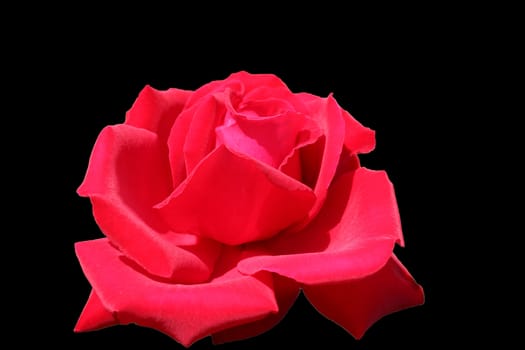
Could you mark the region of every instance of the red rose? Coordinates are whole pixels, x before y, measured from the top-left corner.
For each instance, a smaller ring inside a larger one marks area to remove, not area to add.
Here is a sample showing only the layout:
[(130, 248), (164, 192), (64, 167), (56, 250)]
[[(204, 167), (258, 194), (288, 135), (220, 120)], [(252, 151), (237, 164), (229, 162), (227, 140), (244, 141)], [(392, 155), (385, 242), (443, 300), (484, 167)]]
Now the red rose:
[(287, 313), (301, 289), (315, 308), (359, 339), (376, 320), (387, 314), (423, 303), (423, 291), (393, 254), (394, 244), (404, 244), (393, 186), (384, 171), (373, 171), (360, 166), (358, 154), (371, 151), (375, 145), (374, 132), (360, 124), (330, 96), (323, 98), (305, 93), (293, 93), (275, 75), (240, 72), (192, 91), (170, 89), (162, 92), (146, 86), (126, 115), (124, 124), (109, 126), (102, 130), (93, 149), (86, 176), (77, 193), (91, 199), (95, 219), (106, 238), (75, 243), (76, 252), (82, 268), (93, 289), (76, 326), (75, 331), (87, 331), (114, 325), (134, 323), (164, 332), (186, 347), (210, 334), (217, 343), (247, 338), (270, 329)]

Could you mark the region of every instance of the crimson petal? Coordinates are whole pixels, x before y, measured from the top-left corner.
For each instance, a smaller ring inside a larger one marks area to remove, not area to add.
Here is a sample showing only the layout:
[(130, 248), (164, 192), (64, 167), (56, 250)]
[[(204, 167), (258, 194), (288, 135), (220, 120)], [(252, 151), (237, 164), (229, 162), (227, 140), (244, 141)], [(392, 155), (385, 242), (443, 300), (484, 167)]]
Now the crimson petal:
[(294, 150), (301, 135), (306, 133), (313, 134), (320, 134), (315, 123), (300, 113), (288, 111), (277, 115), (265, 118), (251, 119), (239, 114), (233, 114), (234, 121), (228, 125), (217, 128), (217, 138), (220, 144), (224, 144), (229, 149), (237, 153), (244, 154), (267, 164), (277, 169), (285, 158)]
[(141, 128), (155, 132), (161, 140), (166, 140), (169, 132), (175, 120), (178, 116), (192, 92), (190, 91), (173, 88), (164, 91), (155, 89), (150, 86), (146, 86), (140, 93), (130, 110), (126, 114), (126, 119), (125, 124)]
[(396, 257), (392, 256), (385, 266), (375, 273), (362, 279), (345, 281), (337, 283), (319, 285), (305, 286), (304, 293), (312, 305), (323, 315), (341, 326), (356, 338), (361, 338), (369, 327), (384, 316), (404, 309), (424, 304), (424, 291), (415, 281), (404, 266), (400, 263)]
[(345, 125), (345, 145), (349, 150), (352, 155), (360, 153), (367, 153), (373, 150), (375, 146), (375, 131), (368, 128), (364, 126), (355, 119), (348, 111), (342, 110), (342, 113), (344, 117)]
[(263, 163), (234, 153), (223, 145), (217, 148), (199, 164), (193, 173), (164, 201), (156, 205), (165, 220), (175, 231), (199, 234), (227, 244), (235, 245), (267, 238), (303, 218), (311, 207), (316, 197), (310, 188)]
[(97, 330), (119, 324), (118, 320), (115, 315), (106, 308), (96, 293), (92, 290), (74, 329), (75, 332), (81, 332)]
[[(308, 218), (304, 223), (308, 223), (313, 217), (315, 217), (323, 205), (329, 187), (335, 174), (341, 152), (343, 147), (345, 135), (345, 122), (343, 118), (341, 110), (334, 98), (331, 95), (324, 99), (315, 96), (310, 100), (304, 100), (311, 112), (310, 114), (317, 122), (324, 136), (324, 146), (318, 172), (311, 169), (307, 171), (318, 174), (314, 189), (317, 198), (316, 202), (310, 211)], [(302, 92), (299, 96), (312, 96)]]
[(249, 96), (252, 100), (254, 96), (261, 97), (265, 96), (262, 91), (270, 91), (270, 94), (265, 97), (275, 97), (276, 94), (275, 91), (280, 91), (285, 94), (289, 91), (287, 86), (280, 78), (273, 74), (251, 74), (245, 71), (241, 71), (234, 73), (232, 73), (228, 79), (234, 79), (238, 80), (242, 82), (245, 89), (244, 95)]
[(221, 275), (215, 275), (208, 283), (188, 285), (168, 283), (154, 279), (138, 271), (124, 259), (121, 252), (111, 245), (106, 238), (75, 243), (75, 249), (82, 268), (95, 293), (100, 299), (100, 304), (122, 324), (136, 323), (141, 326), (153, 328), (167, 334), (186, 347), (204, 337), (232, 327), (258, 320), (278, 311), (278, 307), (272, 288), (272, 278), (270, 274), (259, 274), (255, 276), (242, 275), (235, 269), (235, 265), (241, 254), (237, 248), (229, 248), (217, 264), (217, 270)]
[(225, 106), (221, 103), (213, 96), (209, 96), (193, 110), (191, 112), (191, 122), (185, 136), (183, 151), (186, 167), (187, 174), (191, 173), (197, 164), (209, 153), (216, 147), (215, 136), (215, 128), (222, 122), (226, 110)]
[(204, 157), (214, 149), (216, 145), (215, 136), (215, 129), (224, 119), (225, 109), (223, 101), (215, 96), (208, 96), (199, 103), (183, 111), (175, 122), (168, 138), (167, 142), (169, 150), (169, 159), (174, 187), (178, 186)]
[(161, 277), (174, 278), (180, 282), (191, 283), (199, 282), (209, 278), (214, 263), (220, 251), (220, 245), (210, 240), (185, 233), (177, 233), (170, 230), (152, 206), (169, 195), (171, 188), (170, 174), (167, 162), (167, 152), (165, 146), (159, 142), (157, 135), (150, 131), (126, 125), (118, 125), (105, 128), (100, 134), (93, 149), (85, 179), (78, 190), (79, 195), (91, 198), (94, 216), (103, 233), (129, 257), (151, 273)]
[(242, 260), (239, 264), (239, 268), (242, 273), (252, 274), (262, 270), (277, 273), (305, 284), (314, 284), (334, 282), (364, 277), (380, 269), (388, 260), (391, 255), (395, 242), (402, 243), (402, 231), (393, 187), (385, 172), (359, 168), (354, 171), (340, 176), (334, 181), (322, 210), (310, 225), (302, 231), (278, 236), (266, 242), (252, 245), (251, 249), (256, 250), (258, 255)]
[(261, 334), (269, 330), (279, 323), (285, 316), (293, 305), (299, 294), (300, 290), (299, 284), (294, 281), (275, 274), (273, 277), (273, 282), (274, 290), (279, 308), (279, 311), (266, 317), (261, 320), (235, 327), (213, 334), (212, 337), (214, 344), (219, 344), (241, 340), (253, 337)]

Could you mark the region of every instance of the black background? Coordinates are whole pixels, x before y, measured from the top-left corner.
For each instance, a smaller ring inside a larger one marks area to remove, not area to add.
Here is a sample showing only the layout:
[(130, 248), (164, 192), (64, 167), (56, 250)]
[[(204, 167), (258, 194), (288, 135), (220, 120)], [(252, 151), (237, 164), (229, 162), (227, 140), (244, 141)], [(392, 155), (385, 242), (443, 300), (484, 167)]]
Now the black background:
[[(30, 164), (16, 157), (17, 166), (24, 166), (23, 179), (29, 184), (28, 198), (21, 198), (21, 206), (31, 217), (20, 223), (32, 234), (25, 253), (36, 260), (25, 274), (17, 274), (25, 286), (15, 293), (25, 298), (17, 313), (17, 328), (27, 329), (29, 319), (31, 337), (18, 338), (21, 343), (37, 340), (46, 345), (63, 345), (67, 348), (119, 347), (124, 349), (141, 345), (154, 349), (183, 349), (175, 341), (156, 331), (135, 326), (118, 326), (90, 333), (74, 334), (73, 328), (91, 289), (74, 255), (73, 242), (103, 237), (93, 219), (89, 199), (77, 197), (75, 191), (83, 179), (92, 147), (100, 130), (106, 125), (121, 123), (141, 89), (147, 84), (159, 89), (174, 87), (193, 90), (212, 80), (222, 79), (239, 70), (276, 74), (295, 92), (304, 91), (323, 96), (333, 93), (337, 101), (364, 125), (376, 130), (377, 147), (373, 152), (361, 157), (363, 166), (387, 171), (395, 187), (407, 246), (394, 250), (426, 292), (425, 305), (387, 316), (373, 325), (361, 340), (356, 341), (341, 328), (317, 313), (302, 296), (281, 323), (263, 335), (244, 341), (221, 345), (216, 349), (231, 349), (316, 346), (331, 349), (425, 348), (435, 345), (469, 344), (484, 338), (483, 334), (472, 335), (466, 329), (473, 310), (469, 292), (473, 261), (456, 262), (458, 247), (472, 235), (461, 223), (463, 196), (450, 188), (465, 181), (459, 167), (467, 160), (456, 157), (469, 152), (460, 141), (459, 125), (469, 124), (471, 116), (465, 106), (464, 86), (473, 76), (465, 48), (472, 44), (468, 34), (448, 31), (463, 18), (423, 11), (416, 17), (401, 11), (402, 16), (392, 16), (387, 8), (380, 16), (375, 11), (367, 13), (370, 19), (354, 24), (360, 16), (353, 13), (331, 11), (310, 13), (308, 17), (282, 15), (274, 11), (256, 18), (244, 16), (242, 21), (220, 18), (180, 23), (186, 13), (180, 13), (162, 26), (141, 17), (112, 16), (87, 20), (71, 15), (65, 20), (31, 32), (31, 47), (21, 68), (12, 71), (18, 78), (19, 111), (30, 110), (32, 120), (21, 127), (36, 144), (24, 153)], [(195, 343), (194, 349), (212, 348), (210, 338)]]

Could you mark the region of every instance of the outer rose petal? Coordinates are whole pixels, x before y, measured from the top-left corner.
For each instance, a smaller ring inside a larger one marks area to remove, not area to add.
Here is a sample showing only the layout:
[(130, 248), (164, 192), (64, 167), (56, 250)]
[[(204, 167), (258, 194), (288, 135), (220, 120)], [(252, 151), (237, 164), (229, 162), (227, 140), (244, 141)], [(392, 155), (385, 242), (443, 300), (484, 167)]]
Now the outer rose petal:
[(189, 91), (172, 88), (164, 91), (154, 89), (147, 85), (140, 93), (130, 110), (127, 112), (125, 124), (149, 130), (157, 134), (161, 140), (165, 141), (175, 120), (183, 108), (186, 102), (193, 92)]
[(390, 258), (395, 242), (402, 242), (402, 233), (398, 210), (392, 185), (384, 172), (374, 171), (359, 167), (355, 172), (347, 173), (337, 178), (332, 185), (323, 208), (311, 224), (301, 232), (280, 235), (269, 241), (252, 245), (251, 249), (257, 251), (257, 255), (243, 260), (239, 263), (239, 268), (242, 273), (252, 274), (262, 270), (277, 273), (305, 284), (314, 284), (335, 282), (364, 277), (378, 271)]
[(338, 324), (358, 339), (362, 337), (367, 329), (374, 323), (385, 315), (408, 308), (424, 304), (424, 296), (423, 289), (417, 284), (409, 273), (396, 257), (392, 256), (385, 266), (377, 272), (365, 278), (330, 284), (307, 286), (303, 287), (305, 295), (314, 307), (324, 316)]
[(113, 312), (108, 311), (96, 293), (92, 290), (81, 314), (74, 329), (75, 332), (79, 332), (90, 331), (112, 326), (118, 324), (118, 320)]
[(252, 159), (235, 154), (223, 146), (220, 146), (204, 159), (186, 181), (164, 201), (157, 206), (165, 219), (175, 231), (199, 234), (230, 245), (235, 245), (267, 238), (303, 218), (311, 207), (316, 198), (310, 188), (267, 165)]
[[(350, 113), (339, 106), (335, 100), (334, 100), (342, 113), (345, 124), (345, 140), (344, 142), (352, 154), (371, 152), (375, 146), (375, 131), (364, 126), (355, 119)], [(305, 105), (315, 110), (319, 108), (319, 97), (308, 93), (298, 93), (297, 96)]]
[(235, 265), (240, 256), (240, 250), (232, 247), (217, 264), (217, 275), (207, 283), (189, 285), (171, 284), (153, 279), (139, 272), (123, 258), (120, 252), (105, 239), (75, 243), (76, 252), (84, 273), (91, 284), (102, 305), (117, 318), (120, 324), (135, 323), (142, 326), (156, 329), (170, 336), (186, 347), (204, 337), (238, 325), (255, 321), (279, 310), (272, 289), (272, 279), (270, 274), (260, 274), (256, 276), (246, 276), (236, 272)]
[(294, 303), (298, 296), (300, 291), (299, 285), (294, 281), (274, 274), (273, 279), (273, 288), (276, 296), (279, 309), (278, 313), (272, 314), (261, 320), (229, 329), (213, 334), (213, 343), (218, 344), (246, 339), (259, 335), (269, 330), (279, 323), (282, 320)]
[(367, 153), (373, 150), (375, 146), (375, 131), (365, 127), (356, 120), (351, 114), (344, 110), (342, 110), (345, 122), (345, 146), (350, 150), (351, 154)]
[(99, 135), (91, 156), (86, 176), (78, 191), (79, 195), (91, 197), (94, 216), (103, 233), (126, 254), (152, 274), (186, 283), (199, 282), (208, 279), (220, 250), (220, 245), (213, 241), (187, 234), (176, 233), (171, 231), (152, 207), (169, 194), (171, 187), (166, 148), (159, 141), (157, 135), (150, 131), (126, 125), (120, 125), (105, 128)]

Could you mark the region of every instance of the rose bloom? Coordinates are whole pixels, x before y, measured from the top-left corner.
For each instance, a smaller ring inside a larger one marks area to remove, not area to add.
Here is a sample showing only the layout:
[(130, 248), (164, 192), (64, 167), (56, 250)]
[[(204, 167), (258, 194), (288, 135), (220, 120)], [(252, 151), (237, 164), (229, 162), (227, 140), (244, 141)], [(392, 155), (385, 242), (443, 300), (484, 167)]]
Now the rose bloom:
[(209, 335), (216, 344), (248, 338), (269, 330), (285, 316), (301, 291), (319, 312), (359, 339), (375, 321), (386, 315), (424, 302), (424, 292), (393, 253), (395, 244), (403, 245), (401, 225), (393, 187), (384, 171), (374, 171), (360, 166), (358, 154), (371, 151), (375, 145), (374, 132), (360, 124), (330, 96), (323, 98), (307, 93), (292, 93), (277, 76), (269, 74), (252, 74), (241, 71), (192, 91), (171, 88), (162, 92), (146, 85), (126, 115), (124, 124), (104, 127), (95, 143), (85, 178), (78, 190), (79, 195), (91, 198), (94, 218), (106, 238), (75, 243), (75, 250), (84, 274), (93, 288), (74, 330), (79, 332), (132, 323), (165, 333), (186, 347)]

